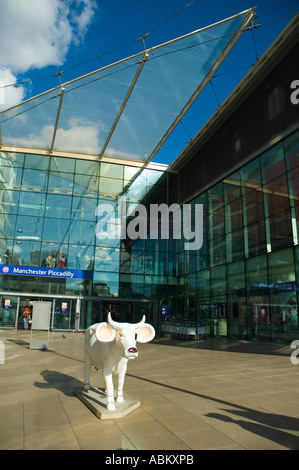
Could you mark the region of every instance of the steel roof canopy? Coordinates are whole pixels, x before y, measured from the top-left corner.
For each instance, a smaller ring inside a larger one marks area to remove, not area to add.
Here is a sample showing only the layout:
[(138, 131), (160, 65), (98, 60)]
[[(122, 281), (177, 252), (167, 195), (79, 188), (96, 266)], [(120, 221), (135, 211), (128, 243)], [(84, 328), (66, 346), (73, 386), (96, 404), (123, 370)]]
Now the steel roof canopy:
[(13, 151), (28, 151), (58, 155), (65, 154), (90, 156), (99, 160), (105, 158), (131, 161), (147, 164), (152, 160), (204, 88), (238, 39), (254, 18), (254, 7), (224, 20), (163, 44), (154, 47), (65, 83), (10, 108), (0, 112), (0, 150)]

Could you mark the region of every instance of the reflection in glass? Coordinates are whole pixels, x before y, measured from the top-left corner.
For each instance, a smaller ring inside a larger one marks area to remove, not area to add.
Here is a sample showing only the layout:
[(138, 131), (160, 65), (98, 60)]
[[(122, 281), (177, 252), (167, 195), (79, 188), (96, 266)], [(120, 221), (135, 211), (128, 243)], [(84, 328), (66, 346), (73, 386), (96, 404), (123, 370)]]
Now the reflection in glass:
[(48, 192), (60, 193), (65, 194), (71, 194), (73, 189), (73, 174), (64, 173), (56, 172), (51, 172), (49, 176), (48, 188)]
[(23, 172), (22, 185), (22, 191), (26, 190), (31, 191), (29, 190), (38, 191), (44, 191), (46, 190), (47, 180), (47, 174), (45, 171), (41, 171), (32, 169), (29, 169), (25, 168)]
[(67, 266), (72, 269), (89, 270), (94, 270), (94, 246), (76, 245), (70, 244), (68, 250)]

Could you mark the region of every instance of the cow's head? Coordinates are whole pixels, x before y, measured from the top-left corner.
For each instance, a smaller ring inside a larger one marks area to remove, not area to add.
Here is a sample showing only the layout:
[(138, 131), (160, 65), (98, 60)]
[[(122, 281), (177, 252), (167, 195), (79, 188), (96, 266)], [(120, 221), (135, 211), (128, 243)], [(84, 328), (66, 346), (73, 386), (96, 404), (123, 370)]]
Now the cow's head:
[(138, 350), (136, 346), (136, 342), (145, 343), (151, 341), (155, 335), (155, 329), (149, 324), (145, 323), (145, 315), (140, 322), (135, 324), (118, 322), (112, 320), (110, 312), (108, 314), (108, 322), (99, 323), (95, 332), (97, 340), (101, 342), (110, 342), (114, 341), (117, 346), (122, 352), (122, 356), (132, 360), (138, 356)]

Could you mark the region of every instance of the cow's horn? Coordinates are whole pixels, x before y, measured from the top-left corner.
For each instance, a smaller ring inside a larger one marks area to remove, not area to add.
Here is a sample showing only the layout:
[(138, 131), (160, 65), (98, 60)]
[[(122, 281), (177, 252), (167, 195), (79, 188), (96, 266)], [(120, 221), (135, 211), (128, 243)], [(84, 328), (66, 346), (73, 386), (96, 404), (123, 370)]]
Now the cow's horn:
[[(111, 319), (111, 313), (109, 312), (107, 317), (108, 323), (116, 329), (118, 329), (122, 327), (122, 324)], [(132, 325), (133, 328), (136, 329), (140, 328), (144, 323), (146, 319), (145, 315), (143, 315), (143, 317), (141, 321), (137, 323), (133, 324)]]
[(142, 327), (146, 319), (145, 315), (144, 314), (142, 320), (138, 323), (134, 324), (134, 328), (137, 329), (141, 327), (141, 325)]
[(108, 323), (116, 329), (120, 328), (122, 326), (119, 323), (113, 320), (112, 321), (111, 314), (109, 311), (108, 315), (107, 320), (108, 318)]

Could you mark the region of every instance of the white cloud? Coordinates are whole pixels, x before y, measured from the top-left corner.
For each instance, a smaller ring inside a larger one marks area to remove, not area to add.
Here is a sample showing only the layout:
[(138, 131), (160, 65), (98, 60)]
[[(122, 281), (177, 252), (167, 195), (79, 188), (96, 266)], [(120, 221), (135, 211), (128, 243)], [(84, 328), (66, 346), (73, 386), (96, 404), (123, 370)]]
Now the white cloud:
[(50, 65), (62, 65), (71, 43), (83, 39), (96, 8), (96, 2), (91, 0), (1, 0), (0, 30), (0, 42), (3, 46), (1, 53), (1, 66), (9, 67), (14, 73), (24, 72), (32, 68), (40, 68)]
[[(71, 118), (68, 123), (68, 128), (58, 127), (56, 134), (54, 149), (58, 149), (62, 151), (70, 151), (87, 154), (96, 155), (100, 153), (99, 138), (99, 134), (103, 128), (103, 124), (100, 122), (96, 124), (79, 118)], [(24, 147), (47, 149), (49, 148), (52, 142), (54, 127), (53, 125), (45, 125), (40, 130), (39, 134), (30, 133), (23, 137), (6, 137), (6, 144)]]
[(0, 68), (0, 111), (4, 109), (8, 108), (22, 101), (24, 97), (25, 92), (23, 86), (17, 87), (11, 86), (7, 87), (7, 85), (14, 85), (16, 82), (16, 78), (11, 72), (8, 68)]
[[(15, 76), (34, 68), (39, 69), (52, 65), (62, 65), (72, 44), (77, 44), (83, 41), (88, 28), (92, 21), (97, 5), (96, 0), (1, 0), (0, 31), (1, 56), (0, 61), (0, 80), (7, 84), (6, 78), (10, 76), (12, 85), (16, 82)], [(17, 104), (23, 96), (25, 90), (21, 87), (18, 91), (12, 86), (9, 90), (5, 89), (9, 98), (9, 105)]]

